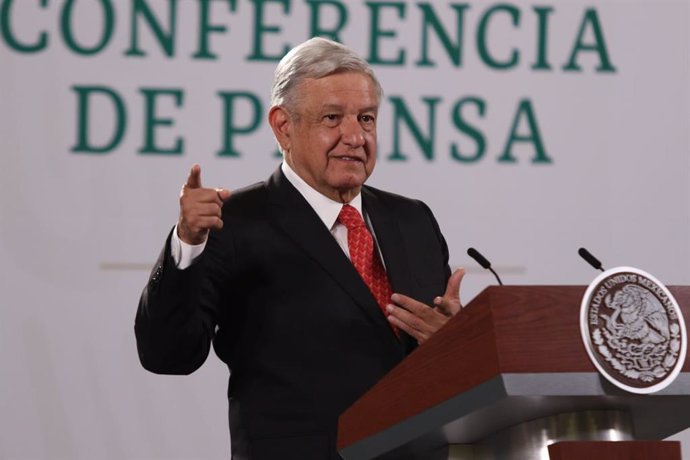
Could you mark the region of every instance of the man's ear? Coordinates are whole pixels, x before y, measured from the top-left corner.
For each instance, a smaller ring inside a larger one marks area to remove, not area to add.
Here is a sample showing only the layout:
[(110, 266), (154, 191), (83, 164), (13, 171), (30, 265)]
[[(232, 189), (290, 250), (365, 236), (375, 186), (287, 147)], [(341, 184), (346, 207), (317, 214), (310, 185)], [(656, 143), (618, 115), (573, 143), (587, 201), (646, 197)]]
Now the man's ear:
[(275, 137), (282, 150), (289, 153), (291, 145), (291, 126), (293, 122), (291, 117), (283, 107), (279, 106), (272, 106), (268, 115), (268, 121), (273, 131)]

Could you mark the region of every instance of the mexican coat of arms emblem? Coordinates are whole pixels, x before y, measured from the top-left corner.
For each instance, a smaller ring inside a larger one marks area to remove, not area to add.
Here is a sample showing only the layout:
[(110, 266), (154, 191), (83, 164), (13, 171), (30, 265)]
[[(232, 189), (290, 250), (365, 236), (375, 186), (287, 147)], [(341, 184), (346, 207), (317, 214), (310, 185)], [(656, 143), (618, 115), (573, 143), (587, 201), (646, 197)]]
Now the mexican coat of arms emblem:
[(687, 335), (682, 313), (675, 299), (665, 286), (648, 273), (631, 267), (620, 267), (608, 270), (597, 277), (588, 288), (582, 301), (580, 321), (582, 338), (590, 358), (601, 374), (616, 386), (634, 393), (650, 393), (659, 391), (667, 386), (676, 378), (685, 360), (687, 344)]

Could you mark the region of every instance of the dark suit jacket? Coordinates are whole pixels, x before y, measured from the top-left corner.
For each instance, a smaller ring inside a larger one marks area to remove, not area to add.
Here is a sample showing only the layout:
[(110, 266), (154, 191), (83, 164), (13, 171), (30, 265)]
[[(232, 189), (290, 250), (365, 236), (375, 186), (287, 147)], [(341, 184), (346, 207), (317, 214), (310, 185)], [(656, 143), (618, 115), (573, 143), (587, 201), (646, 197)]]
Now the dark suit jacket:
[[(211, 232), (204, 253), (189, 269), (178, 270), (171, 259), (168, 240), (142, 294), (135, 323), (138, 351), (143, 366), (154, 373), (190, 374), (205, 362), (212, 341), (216, 353), (231, 369), (228, 393), (230, 425), (234, 459), (271, 460), (279, 459), (322, 460), (338, 458), (335, 446), (338, 415), (415, 348), (415, 340), (403, 333), (399, 340), (393, 333), (377, 303), (345, 254), (311, 207), (278, 169), (267, 181), (235, 192), (223, 207), (223, 230)], [(431, 305), (433, 297), (443, 294), (449, 274), (447, 246), (429, 209), (425, 204), (366, 186), (362, 191), (363, 207), (371, 220), (393, 290)]]

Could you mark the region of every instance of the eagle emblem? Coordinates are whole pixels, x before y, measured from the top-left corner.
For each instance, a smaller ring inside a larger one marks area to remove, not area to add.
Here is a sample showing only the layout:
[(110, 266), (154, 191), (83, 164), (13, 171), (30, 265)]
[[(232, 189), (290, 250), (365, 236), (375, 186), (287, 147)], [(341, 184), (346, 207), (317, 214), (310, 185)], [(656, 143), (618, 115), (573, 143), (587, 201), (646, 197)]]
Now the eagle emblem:
[(650, 275), (639, 270), (628, 267), (622, 267), (604, 272), (590, 285), (583, 299), (581, 314), (581, 329), (586, 348), (594, 364), (605, 377), (621, 388), (638, 393), (647, 393), (658, 391), (668, 385), (678, 374), (685, 358), (687, 340), (684, 321), (677, 303), (667, 288)]

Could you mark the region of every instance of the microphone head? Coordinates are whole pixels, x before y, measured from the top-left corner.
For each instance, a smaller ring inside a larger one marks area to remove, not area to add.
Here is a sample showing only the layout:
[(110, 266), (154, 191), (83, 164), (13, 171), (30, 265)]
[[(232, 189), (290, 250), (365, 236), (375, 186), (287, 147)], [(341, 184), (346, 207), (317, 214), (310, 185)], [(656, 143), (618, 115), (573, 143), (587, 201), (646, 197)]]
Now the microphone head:
[(603, 270), (601, 262), (595, 257), (586, 249), (582, 247), (578, 249), (578, 254), (594, 268), (598, 270)]
[(490, 269), (491, 265), (489, 261), (484, 257), (475, 249), (471, 247), (467, 250), (467, 254), (471, 257), (485, 269)]

